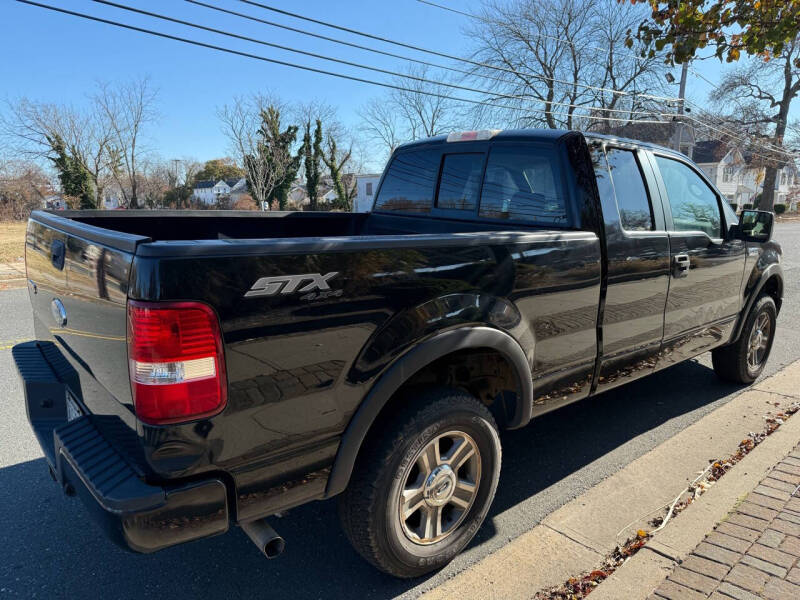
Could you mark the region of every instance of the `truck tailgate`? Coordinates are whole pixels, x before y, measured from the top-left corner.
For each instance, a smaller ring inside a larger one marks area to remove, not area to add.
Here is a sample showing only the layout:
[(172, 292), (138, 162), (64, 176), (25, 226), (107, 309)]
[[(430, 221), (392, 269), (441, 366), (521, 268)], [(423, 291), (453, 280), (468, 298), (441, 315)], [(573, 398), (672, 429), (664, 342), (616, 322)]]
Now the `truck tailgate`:
[(135, 428), (127, 366), (126, 323), (126, 304), (129, 273), (137, 244), (148, 238), (108, 230), (76, 222), (53, 214), (35, 211), (29, 221), (26, 239), (26, 267), (37, 340), (53, 342), (75, 370), (81, 389), (73, 390), (85, 410), (92, 413), (118, 416), (131, 427)]

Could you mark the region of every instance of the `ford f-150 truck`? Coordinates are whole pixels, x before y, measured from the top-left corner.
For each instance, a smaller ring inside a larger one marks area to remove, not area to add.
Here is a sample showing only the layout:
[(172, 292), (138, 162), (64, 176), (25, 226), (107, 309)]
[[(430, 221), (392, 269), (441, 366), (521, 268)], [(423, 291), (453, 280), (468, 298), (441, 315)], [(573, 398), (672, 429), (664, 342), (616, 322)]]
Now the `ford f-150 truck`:
[(242, 527), (267, 557), (280, 553), (284, 543), (266, 519), (299, 504), (338, 496), (343, 529), (357, 551), (377, 568), (400, 577), (417, 576), (445, 565), (470, 541), (489, 511), (501, 473), (501, 429), (522, 427), (539, 414), (610, 389), (711, 350), (717, 375), (746, 385), (759, 377), (770, 352), (782, 299), (781, 249), (771, 238), (773, 215), (747, 210), (739, 217), (698, 167), (681, 154), (651, 145), (575, 131), (491, 131), (454, 133), (403, 145), (393, 153), (377, 190), (372, 213), (165, 211), (34, 211), (26, 233), (26, 267), (37, 340), (17, 345), (12, 351), (23, 383), (27, 414), (55, 479), (68, 495), (80, 495), (114, 541), (137, 552), (149, 552)]

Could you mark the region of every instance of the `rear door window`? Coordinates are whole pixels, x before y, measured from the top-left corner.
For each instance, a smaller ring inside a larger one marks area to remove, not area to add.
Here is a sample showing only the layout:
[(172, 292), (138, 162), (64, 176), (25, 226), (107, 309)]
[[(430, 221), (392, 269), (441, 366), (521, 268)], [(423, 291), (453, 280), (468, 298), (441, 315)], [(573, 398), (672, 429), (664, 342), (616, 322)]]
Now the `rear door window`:
[(419, 150), (399, 153), (393, 159), (388, 169), (378, 193), (374, 209), (378, 211), (387, 211), (411, 213), (429, 213), (432, 207), (434, 191), (438, 172), (440, 152), (436, 150)]
[(539, 224), (565, 224), (567, 220), (566, 203), (564, 194), (558, 175), (558, 169), (552, 152), (530, 147), (514, 146), (498, 146), (491, 150), (488, 161), (481, 195), (480, 216), (489, 218), (531, 222)]
[(474, 212), (478, 204), (484, 158), (484, 153), (464, 153), (462, 154), (448, 154), (444, 156), (436, 204), (438, 209), (460, 210)]
[(647, 231), (653, 229), (653, 219), (651, 206), (647, 191), (637, 159), (633, 151), (610, 147), (607, 151), (607, 158), (612, 180), (622, 228), (628, 231)]

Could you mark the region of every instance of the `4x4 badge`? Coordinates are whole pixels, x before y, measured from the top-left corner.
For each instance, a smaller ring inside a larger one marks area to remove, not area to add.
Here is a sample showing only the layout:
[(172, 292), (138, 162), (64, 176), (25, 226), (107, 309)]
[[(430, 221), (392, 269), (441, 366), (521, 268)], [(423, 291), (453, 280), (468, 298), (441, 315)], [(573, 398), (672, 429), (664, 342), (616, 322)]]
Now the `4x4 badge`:
[(329, 281), (339, 274), (339, 272), (332, 272), (325, 274), (314, 273), (310, 274), (263, 277), (257, 280), (244, 297), (268, 297), (278, 295), (288, 295), (296, 292), (305, 293), (330, 290)]

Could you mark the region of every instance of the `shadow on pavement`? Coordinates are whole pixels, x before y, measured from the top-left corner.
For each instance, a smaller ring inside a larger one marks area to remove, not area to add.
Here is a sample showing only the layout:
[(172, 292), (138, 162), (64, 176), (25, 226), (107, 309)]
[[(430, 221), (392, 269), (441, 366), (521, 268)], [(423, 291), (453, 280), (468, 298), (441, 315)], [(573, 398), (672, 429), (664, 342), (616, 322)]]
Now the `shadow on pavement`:
[[(287, 517), (274, 520), (274, 525), (287, 541), (287, 552), (275, 561), (266, 561), (238, 528), (226, 535), (145, 556), (124, 552), (108, 542), (91, 522), (79, 501), (65, 498), (49, 478), (44, 458), (0, 469), (0, 529), (3, 539), (3, 556), (0, 562), (0, 589), (23, 596), (128, 598), (154, 594), (174, 600), (185, 598), (383, 598), (405, 593), (425, 580), (399, 581), (376, 571), (356, 555), (339, 530), (334, 501), (314, 503), (291, 511)], [(738, 389), (719, 382), (708, 368), (690, 361), (611, 392), (540, 417), (529, 427), (503, 435), (504, 457), (500, 487), (490, 517), (471, 546), (475, 547), (504, 532), (497, 532), (492, 517), (520, 503), (640, 435), (676, 417), (713, 403)], [(571, 498), (558, 498), (560, 505)]]

